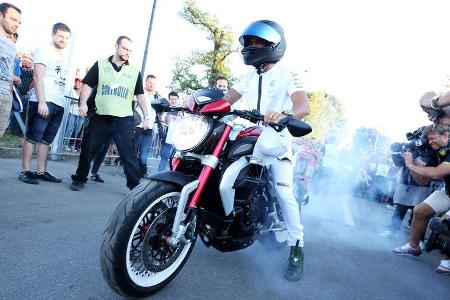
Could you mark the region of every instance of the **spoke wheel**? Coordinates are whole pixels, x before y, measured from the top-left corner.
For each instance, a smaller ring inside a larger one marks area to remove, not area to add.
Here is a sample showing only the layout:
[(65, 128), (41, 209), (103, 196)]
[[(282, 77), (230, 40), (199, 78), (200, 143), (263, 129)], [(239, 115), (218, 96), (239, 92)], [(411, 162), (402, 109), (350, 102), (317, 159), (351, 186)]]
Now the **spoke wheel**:
[(195, 214), (188, 226), (186, 236), (193, 237), (192, 241), (185, 244), (179, 243), (176, 247), (172, 247), (167, 244), (167, 238), (171, 236), (173, 223), (180, 195), (181, 188), (164, 182), (150, 181), (144, 185), (140, 185), (128, 195), (126, 199), (118, 206), (106, 229), (100, 255), (103, 276), (112, 289), (121, 295), (137, 297), (147, 296), (167, 285), (183, 267), (189, 256), (195, 244), (197, 234)]

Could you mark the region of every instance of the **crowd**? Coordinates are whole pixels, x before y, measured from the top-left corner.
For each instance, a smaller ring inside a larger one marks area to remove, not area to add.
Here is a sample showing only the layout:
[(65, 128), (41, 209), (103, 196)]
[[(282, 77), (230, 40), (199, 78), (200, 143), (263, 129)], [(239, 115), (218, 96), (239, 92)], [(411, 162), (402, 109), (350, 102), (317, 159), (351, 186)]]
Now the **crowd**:
[[(128, 187), (131, 189), (138, 184), (140, 179), (149, 176), (147, 168), (151, 147), (159, 148), (161, 157), (158, 171), (168, 170), (169, 161), (173, 148), (171, 144), (170, 124), (179, 116), (172, 113), (156, 114), (151, 105), (152, 101), (162, 96), (156, 91), (157, 77), (151, 74), (146, 77), (144, 87), (140, 72), (127, 62), (132, 49), (132, 40), (124, 35), (117, 38), (115, 54), (106, 59), (101, 59), (92, 66), (83, 79), (75, 78), (73, 94), (64, 96), (64, 89), (67, 65), (64, 51), (70, 39), (70, 30), (66, 25), (59, 23), (54, 26), (52, 33), (53, 40), (48, 49), (39, 49), (33, 54), (34, 64), (33, 72), (34, 84), (28, 93), (30, 94), (29, 104), (26, 113), (27, 124), (23, 152), (23, 169), (19, 176), (20, 181), (31, 184), (38, 184), (40, 179), (57, 183), (63, 181), (46, 170), (48, 149), (62, 124), (64, 109), (64, 101), (70, 101), (68, 114), (64, 129), (64, 138), (65, 150), (80, 151), (79, 166), (72, 178), (71, 189), (78, 191), (84, 188), (90, 171), (89, 179), (103, 183), (104, 179), (99, 174), (99, 169), (108, 153), (117, 152), (119, 162), (123, 165)], [(168, 100), (172, 106), (181, 105), (178, 93), (173, 91), (168, 94)], [(222, 76), (217, 79), (219, 89), (226, 89), (228, 81)], [(36, 172), (31, 171), (31, 156), (36, 148)], [(43, 82), (46, 87), (44, 95), (39, 89)]]
[[(450, 92), (442, 94), (437, 94), (433, 92), (428, 92), (423, 95), (419, 102), (421, 108), (429, 117), (433, 124), (424, 127), (422, 131), (422, 137), (425, 138), (433, 154), (430, 159), (414, 156), (412, 152), (407, 151), (404, 155), (404, 168), (408, 170), (410, 175), (404, 176), (413, 179), (405, 185), (404, 181), (398, 185), (394, 198), (394, 202), (399, 207), (394, 214), (393, 221), (402, 219), (405, 208), (413, 206), (413, 216), (411, 224), (411, 234), (409, 242), (402, 246), (398, 247), (393, 250), (395, 254), (409, 256), (421, 256), (423, 249), (420, 244), (426, 231), (429, 219), (434, 216), (441, 216), (442, 219), (450, 219), (450, 154), (449, 150), (450, 122)], [(443, 256), (441, 261), (435, 271), (442, 274), (450, 274), (450, 253), (443, 251)], [(443, 180), (445, 187), (433, 191), (431, 182), (434, 180)], [(416, 193), (412, 194), (411, 189), (416, 189)], [(405, 203), (405, 199), (410, 201)]]
[[(156, 141), (160, 148), (161, 161), (158, 170), (167, 170), (173, 150), (171, 124), (181, 116), (176, 113), (156, 113), (150, 104), (162, 96), (156, 91), (157, 77), (150, 74), (144, 78), (137, 67), (128, 62), (133, 49), (133, 42), (128, 36), (119, 36), (115, 42), (114, 52), (111, 56), (98, 59), (89, 69), (83, 78), (75, 78), (73, 94), (64, 95), (66, 80), (69, 76), (66, 50), (71, 40), (71, 29), (64, 23), (53, 24), (51, 42), (35, 51), (32, 56), (16, 53), (15, 45), (21, 20), (21, 10), (12, 4), (0, 3), (0, 60), (2, 64), (0, 82), (0, 137), (5, 131), (10, 119), (14, 99), (28, 95), (29, 99), (25, 108), (26, 122), (23, 147), (22, 164), (19, 180), (29, 184), (38, 184), (40, 180), (58, 183), (63, 181), (47, 171), (47, 160), (49, 149), (62, 124), (66, 102), (70, 101), (64, 133), (66, 150), (80, 150), (78, 165), (72, 177), (71, 190), (78, 191), (83, 190), (88, 179), (104, 183), (98, 171), (106, 156), (115, 150), (123, 167), (128, 188), (133, 189), (144, 178), (148, 177), (148, 160), (151, 149)], [(448, 142), (450, 131), (450, 93), (442, 95), (427, 93), (420, 99), (420, 105), (434, 123), (422, 131), (434, 153), (435, 160), (423, 161), (422, 157), (415, 157), (409, 152), (404, 152), (405, 164), (388, 173), (381, 162), (374, 175), (398, 179), (384, 195), (395, 209), (389, 229), (382, 235), (388, 237), (398, 230), (408, 209), (412, 209), (411, 238), (407, 244), (394, 249), (394, 254), (419, 256), (423, 252), (419, 242), (423, 239), (429, 217), (445, 213), (442, 218), (450, 218), (450, 155)], [(294, 116), (300, 119), (309, 112), (305, 91), (294, 75), (276, 64), (284, 55), (285, 44), (283, 30), (273, 21), (260, 21), (250, 24), (240, 39), (243, 49), (244, 62), (257, 70), (244, 76), (241, 82), (229, 89), (227, 77), (217, 77), (216, 87), (226, 92), (225, 97), (232, 105), (242, 97), (256, 100), (262, 89), (272, 89), (267, 85), (282, 79), (287, 82), (286, 86), (277, 86), (281, 96), (272, 102), (250, 103), (252, 107), (260, 109), (265, 115), (265, 122), (276, 122), (286, 116)], [(306, 203), (308, 198), (308, 180), (318, 172), (322, 162), (325, 146), (303, 140), (295, 158), (295, 168), (291, 165), (289, 157), (280, 156), (271, 166), (276, 182), (280, 184), (277, 188), (289, 234), (289, 243), (291, 250), (286, 278), (290, 280), (299, 280), (303, 271), (303, 227), (300, 222), (297, 204), (286, 182), (303, 182), (296, 190), (302, 196), (296, 196)], [(450, 274), (450, 257), (444, 256), (435, 272)], [(181, 104), (178, 93), (172, 90), (167, 97), (171, 105), (176, 106)], [(270, 37), (256, 34), (261, 26), (272, 33)], [(36, 170), (32, 171), (31, 164), (34, 151), (36, 154)], [(434, 182), (442, 179), (446, 186), (440, 190)], [(278, 139), (283, 144), (286, 137), (282, 135)], [(277, 43), (270, 42), (275, 36)]]
[[(79, 166), (72, 178), (72, 190), (83, 189), (90, 169), (90, 180), (104, 182), (98, 172), (102, 163), (112, 164), (111, 157), (116, 156), (115, 164), (122, 164), (127, 178), (127, 186), (131, 189), (142, 179), (149, 175), (147, 168), (150, 151), (158, 152), (161, 158), (158, 171), (167, 170), (172, 151), (170, 125), (178, 116), (171, 113), (156, 114), (151, 105), (152, 101), (162, 96), (156, 91), (157, 77), (149, 74), (142, 85), (142, 76), (135, 66), (129, 65), (128, 60), (132, 50), (132, 40), (125, 36), (120, 36), (116, 42), (114, 55), (106, 59), (100, 59), (90, 68), (84, 78), (75, 77), (72, 93), (65, 95), (65, 87), (68, 76), (68, 59), (66, 51), (72, 34), (67, 24), (57, 23), (52, 27), (52, 39), (50, 43), (34, 51), (33, 55), (16, 52), (15, 46), (18, 36), (17, 32), (21, 22), (21, 10), (12, 4), (1, 3), (2, 33), (1, 37), (4, 66), (0, 88), (2, 97), (0, 109), (1, 115), (0, 122), (1, 136), (7, 129), (12, 133), (24, 136), (22, 166), (19, 179), (25, 183), (36, 184), (43, 180), (57, 183), (63, 181), (47, 171), (47, 160), (49, 149), (59, 130), (63, 131), (64, 150), (80, 152)], [(178, 93), (173, 91), (168, 94), (169, 103), (175, 106), (181, 104)], [(228, 87), (228, 79), (220, 75), (217, 79), (217, 88), (226, 91)], [(36, 171), (31, 170), (32, 155), (36, 151)], [(65, 119), (63, 109), (67, 108)], [(132, 87), (132, 77), (136, 82)], [(19, 125), (26, 119), (26, 124)]]

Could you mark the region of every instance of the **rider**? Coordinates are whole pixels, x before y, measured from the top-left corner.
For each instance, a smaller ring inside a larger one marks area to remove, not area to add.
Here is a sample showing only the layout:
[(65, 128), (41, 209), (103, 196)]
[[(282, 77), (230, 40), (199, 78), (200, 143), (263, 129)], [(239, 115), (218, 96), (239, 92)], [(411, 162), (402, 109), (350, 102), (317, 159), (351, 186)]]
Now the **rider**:
[[(251, 109), (258, 109), (264, 116), (265, 123), (276, 123), (287, 116), (301, 119), (309, 113), (309, 106), (305, 90), (295, 74), (284, 67), (277, 64), (283, 57), (286, 47), (286, 42), (282, 27), (274, 21), (262, 20), (251, 23), (238, 39), (243, 47), (242, 52), (244, 64), (255, 66), (255, 70), (243, 76), (240, 82), (228, 91), (225, 98), (232, 104), (244, 97)], [(271, 127), (265, 127), (255, 146), (254, 155), (263, 159), (269, 166), (288, 232), (288, 244), (291, 248), (285, 279), (292, 281), (298, 281), (303, 276), (303, 227), (300, 221), (299, 209), (293, 193), (293, 172), (291, 147), (292, 137), (287, 130), (278, 133)]]

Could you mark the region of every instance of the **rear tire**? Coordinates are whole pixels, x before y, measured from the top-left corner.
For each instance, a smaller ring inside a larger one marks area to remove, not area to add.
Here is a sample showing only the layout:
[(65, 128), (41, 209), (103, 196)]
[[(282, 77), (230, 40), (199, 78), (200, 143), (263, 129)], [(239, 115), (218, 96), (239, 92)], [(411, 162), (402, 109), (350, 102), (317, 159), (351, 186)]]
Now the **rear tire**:
[(197, 233), (195, 220), (188, 229), (194, 238), (190, 243), (173, 248), (167, 245), (164, 238), (172, 233), (173, 218), (177, 207), (181, 189), (180, 187), (166, 182), (154, 181), (149, 181), (141, 184), (131, 191), (122, 202), (118, 205), (105, 230), (103, 243), (100, 250), (100, 261), (103, 277), (111, 288), (117, 293), (124, 296), (139, 297), (147, 296), (162, 288), (170, 282), (182, 268), (192, 252), (196, 239)]

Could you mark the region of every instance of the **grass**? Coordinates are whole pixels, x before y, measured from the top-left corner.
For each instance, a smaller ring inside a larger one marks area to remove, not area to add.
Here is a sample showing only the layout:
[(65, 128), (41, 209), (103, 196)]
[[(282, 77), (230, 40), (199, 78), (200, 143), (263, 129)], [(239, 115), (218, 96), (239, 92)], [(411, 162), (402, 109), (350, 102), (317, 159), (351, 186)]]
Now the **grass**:
[(5, 133), (1, 139), (0, 137), (0, 147), (17, 148), (22, 148), (23, 137), (21, 137), (14, 135), (6, 133)]

